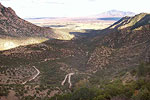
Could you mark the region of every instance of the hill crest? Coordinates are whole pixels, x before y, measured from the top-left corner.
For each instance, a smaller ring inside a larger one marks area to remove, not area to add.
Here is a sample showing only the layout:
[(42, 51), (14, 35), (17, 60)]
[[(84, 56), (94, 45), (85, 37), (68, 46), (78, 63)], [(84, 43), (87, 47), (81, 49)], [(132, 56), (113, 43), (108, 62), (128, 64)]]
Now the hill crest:
[(129, 16), (124, 17), (109, 27), (111, 29), (115, 28), (116, 29), (122, 29), (126, 28), (135, 29), (140, 29), (142, 26), (150, 24), (150, 14), (146, 13), (141, 13), (137, 15), (136, 15), (133, 17), (127, 17)]

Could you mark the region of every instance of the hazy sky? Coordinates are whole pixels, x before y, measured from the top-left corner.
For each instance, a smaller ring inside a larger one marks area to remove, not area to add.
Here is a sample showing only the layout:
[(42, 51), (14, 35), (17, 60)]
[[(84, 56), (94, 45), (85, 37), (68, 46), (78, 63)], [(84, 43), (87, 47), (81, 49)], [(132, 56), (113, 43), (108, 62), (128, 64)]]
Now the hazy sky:
[(99, 13), (114, 9), (124, 11), (129, 11), (137, 13), (143, 12), (147, 12), (150, 13), (150, 0), (0, 0), (0, 1), (4, 6), (8, 7), (12, 7), (20, 17), (24, 18), (33, 17), (72, 17), (85, 16), (99, 14)]

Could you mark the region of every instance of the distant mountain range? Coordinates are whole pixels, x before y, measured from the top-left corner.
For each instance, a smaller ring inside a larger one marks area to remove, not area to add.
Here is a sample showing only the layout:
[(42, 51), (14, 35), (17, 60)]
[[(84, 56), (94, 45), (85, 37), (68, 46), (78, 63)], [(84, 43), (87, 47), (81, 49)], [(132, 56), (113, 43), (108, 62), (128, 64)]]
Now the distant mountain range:
[(45, 19), (55, 19), (62, 18), (66, 18), (64, 17), (34, 17), (36, 18), (32, 17), (34, 18), (23, 18), (26, 20), (32, 20)]
[(121, 17), (130, 16), (134, 16), (136, 14), (134, 12), (124, 11), (115, 10), (111, 10), (106, 12), (105, 12), (92, 16), (95, 17), (99, 18), (110, 17)]
[[(111, 11), (107, 11), (99, 14), (89, 16), (81, 17), (76, 17), (78, 18), (74, 17), (70, 19), (79, 19), (90, 18), (88, 17), (93, 18), (108, 18), (112, 17), (113, 19), (113, 17), (120, 18), (127, 16), (133, 16), (136, 14), (133, 12), (125, 11), (113, 10), (109, 10)], [(38, 17), (36, 18), (24, 18), (27, 20), (32, 20), (37, 19), (35, 20), (40, 19), (64, 19), (62, 18), (67, 19), (70, 17)]]

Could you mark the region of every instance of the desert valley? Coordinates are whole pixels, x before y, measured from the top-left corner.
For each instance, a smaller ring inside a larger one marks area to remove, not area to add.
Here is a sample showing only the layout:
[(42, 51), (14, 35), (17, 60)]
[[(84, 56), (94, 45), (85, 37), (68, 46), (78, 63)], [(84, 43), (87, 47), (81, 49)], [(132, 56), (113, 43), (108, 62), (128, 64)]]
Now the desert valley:
[(20, 18), (12, 8), (0, 4), (0, 100), (150, 100), (150, 13), (142, 13), (136, 14), (132, 12), (128, 12), (115, 10), (112, 10), (95, 15), (84, 17), (54, 17)]

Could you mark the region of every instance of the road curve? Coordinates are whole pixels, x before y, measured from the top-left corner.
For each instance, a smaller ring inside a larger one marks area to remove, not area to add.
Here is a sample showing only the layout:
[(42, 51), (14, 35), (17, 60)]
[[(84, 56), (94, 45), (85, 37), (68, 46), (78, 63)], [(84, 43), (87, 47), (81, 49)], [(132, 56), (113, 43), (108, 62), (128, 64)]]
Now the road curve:
[(67, 79), (68, 77), (69, 88), (73, 87), (72, 86), (71, 80), (71, 76), (75, 74), (74, 73), (70, 73), (68, 74), (67, 74), (61, 84), (63, 86)]
[(74, 73), (70, 73), (69, 75), (68, 73), (68, 79), (69, 87), (70, 89), (72, 85), (71, 80), (71, 76), (75, 74)]
[(63, 86), (68, 76), (68, 74), (64, 77), (66, 78), (62, 81), (61, 85)]
[(34, 65), (33, 67), (37, 72), (33, 77), (26, 81), (21, 84), (25, 84), (29, 81), (31, 81), (35, 79), (40, 73), (40, 72)]

